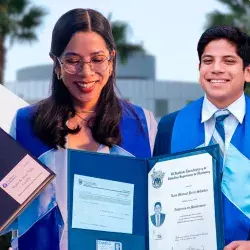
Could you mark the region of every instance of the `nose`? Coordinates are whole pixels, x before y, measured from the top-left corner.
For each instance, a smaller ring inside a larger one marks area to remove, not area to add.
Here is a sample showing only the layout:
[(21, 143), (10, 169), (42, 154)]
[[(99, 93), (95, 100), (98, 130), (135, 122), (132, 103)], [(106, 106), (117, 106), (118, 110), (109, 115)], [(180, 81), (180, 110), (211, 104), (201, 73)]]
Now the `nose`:
[(212, 72), (215, 73), (224, 73), (225, 71), (225, 69), (223, 63), (218, 61), (215, 61), (212, 66)]
[(91, 67), (91, 64), (88, 62), (84, 62), (82, 65), (81, 69), (78, 73), (79, 76), (85, 77), (91, 75), (95, 74), (94, 73), (94, 72)]

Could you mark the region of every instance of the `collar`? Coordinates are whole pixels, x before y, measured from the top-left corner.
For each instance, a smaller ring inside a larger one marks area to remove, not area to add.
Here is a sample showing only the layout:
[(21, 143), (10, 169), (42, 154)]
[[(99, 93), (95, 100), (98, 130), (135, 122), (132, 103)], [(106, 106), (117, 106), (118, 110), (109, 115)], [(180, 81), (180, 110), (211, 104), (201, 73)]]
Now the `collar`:
[(110, 154), (110, 150), (108, 146), (101, 144), (100, 145), (97, 151), (99, 153), (103, 153)]
[[(239, 98), (234, 102), (227, 107), (226, 107), (230, 112), (238, 121), (240, 123), (242, 123), (245, 115), (246, 110), (246, 106), (245, 97), (243, 93), (240, 98)], [(213, 116), (215, 112), (219, 110), (218, 108), (207, 99), (206, 95), (205, 94), (202, 109), (202, 117), (201, 122), (203, 123), (207, 121)]]

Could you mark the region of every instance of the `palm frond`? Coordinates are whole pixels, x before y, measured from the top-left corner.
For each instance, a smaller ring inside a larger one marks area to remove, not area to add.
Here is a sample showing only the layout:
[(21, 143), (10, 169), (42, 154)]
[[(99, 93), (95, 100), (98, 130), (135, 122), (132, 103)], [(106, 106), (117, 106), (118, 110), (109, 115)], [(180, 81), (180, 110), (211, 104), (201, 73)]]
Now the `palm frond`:
[(138, 45), (134, 44), (125, 43), (123, 44), (119, 44), (117, 45), (117, 49), (118, 53), (117, 53), (121, 61), (121, 63), (126, 63), (129, 56), (137, 52), (140, 52), (145, 53), (145, 51), (142, 45)]
[(38, 7), (31, 7), (27, 13), (22, 17), (18, 24), (19, 25), (21, 29), (30, 29), (34, 28), (38, 26), (42, 23), (42, 19), (46, 14), (47, 16), (47, 12), (44, 8)]
[(226, 14), (216, 10), (217, 11), (215, 11), (211, 13), (207, 14), (207, 24), (206, 22), (205, 27), (206, 29), (214, 26), (223, 25), (234, 25), (235, 21), (235, 16), (231, 14)]
[(249, 6), (250, 8), (249, 4), (250, 6), (249, 0), (242, 0), (242, 2), (245, 6)]
[(107, 18), (111, 24), (112, 32), (114, 39), (116, 43), (117, 50), (117, 54), (119, 57), (122, 63), (126, 63), (129, 56), (134, 53), (137, 52), (145, 52), (143, 45), (133, 44), (128, 42), (128, 38), (132, 36), (132, 30), (128, 23), (121, 21), (111, 21), (112, 17), (112, 13), (109, 13), (108, 18)]
[(8, 14), (5, 12), (1, 12), (0, 10), (0, 35), (4, 37), (5, 35), (9, 33), (10, 29), (10, 23)]
[(12, 43), (17, 40), (17, 41), (21, 43), (28, 42), (30, 43), (38, 39), (36, 33), (32, 31), (22, 31), (22, 32), (15, 34), (16, 35), (12, 38), (12, 40), (13, 38)]
[(112, 33), (114, 37), (114, 39), (116, 42), (116, 44), (121, 43), (125, 43), (127, 39), (128, 25), (126, 23), (118, 21), (114, 21), (116, 22), (112, 22), (111, 26), (112, 28)]
[(16, 14), (21, 15), (19, 14), (25, 12), (25, 10), (29, 4), (29, 1), (27, 0), (7, 0), (8, 4), (8, 14), (11, 15)]
[(242, 15), (246, 13), (246, 11), (245, 7), (246, 7), (243, 1), (241, 0), (219, 0), (221, 3), (228, 7), (230, 12), (233, 12), (239, 14), (237, 15)]
[(205, 27), (206, 28), (207, 28), (219, 25), (231, 25), (239, 28), (245, 32), (249, 34), (250, 34), (250, 4), (249, 0), (217, 0), (221, 3), (225, 5), (225, 7), (228, 7), (228, 11), (227, 13), (223, 13), (217, 10), (216, 10), (212, 12), (207, 15), (207, 21)]
[[(36, 6), (31, 6), (29, 0), (0, 0), (0, 40), (2, 49), (5, 42), (8, 37), (11, 45), (16, 41), (23, 42), (30, 42), (37, 40), (36, 29), (42, 22), (42, 18), (48, 13), (44, 8)], [(0, 68), (3, 69), (5, 68), (5, 49), (3, 53), (1, 50), (0, 64)], [(0, 71), (0, 84), (3, 83), (3, 75)]]
[(0, 12), (3, 12), (1, 11), (6, 12), (8, 11), (9, 1), (10, 0), (0, 0)]

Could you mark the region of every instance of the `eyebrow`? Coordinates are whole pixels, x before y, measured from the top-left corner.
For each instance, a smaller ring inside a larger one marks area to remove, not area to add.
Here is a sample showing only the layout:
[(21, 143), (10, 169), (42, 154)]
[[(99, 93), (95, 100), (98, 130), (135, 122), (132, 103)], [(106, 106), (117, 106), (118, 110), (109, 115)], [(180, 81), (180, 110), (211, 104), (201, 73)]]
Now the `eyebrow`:
[[(74, 55), (72, 56), (77, 56), (81, 57), (81, 55), (77, 53), (73, 52), (65, 52), (67, 53), (63, 54), (63, 56), (69, 56)], [(102, 50), (97, 51), (93, 52), (89, 55), (97, 55), (101, 53), (105, 54), (106, 53)]]
[(91, 53), (91, 55), (96, 55), (97, 54), (104, 53), (105, 55), (105, 52), (101, 50)]
[(232, 55), (227, 55), (223, 57), (226, 58), (230, 58), (237, 59), (239, 57)]
[[(221, 57), (226, 58), (232, 58), (237, 59), (237, 56), (233, 55), (225, 55)], [(202, 59), (207, 57), (211, 58), (215, 56), (211, 55), (207, 54), (209, 55), (204, 55), (200, 58)]]

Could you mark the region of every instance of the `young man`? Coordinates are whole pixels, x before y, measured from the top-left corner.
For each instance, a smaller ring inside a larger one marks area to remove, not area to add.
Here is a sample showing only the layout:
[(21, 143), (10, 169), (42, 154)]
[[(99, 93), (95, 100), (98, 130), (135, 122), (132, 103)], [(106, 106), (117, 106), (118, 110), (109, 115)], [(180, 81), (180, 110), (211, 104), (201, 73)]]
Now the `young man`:
[(244, 86), (246, 82), (250, 82), (250, 37), (236, 28), (229, 26), (220, 26), (206, 30), (202, 35), (198, 44), (200, 83), (205, 92), (204, 97), (191, 103), (179, 111), (165, 116), (161, 120), (158, 127), (158, 132), (155, 145), (154, 155), (158, 155), (183, 151), (195, 148), (199, 146), (205, 146), (214, 143), (219, 143), (224, 159), (224, 164), (221, 169), (222, 175), (222, 183), (223, 209), (226, 250), (250, 250), (250, 214), (250, 102), (250, 98), (244, 95)]
[(151, 221), (152, 223), (155, 227), (159, 227), (164, 223), (166, 215), (165, 214), (160, 211), (162, 211), (162, 207), (161, 202), (156, 202), (154, 205), (154, 212), (155, 212), (154, 214), (149, 217), (151, 217)]

